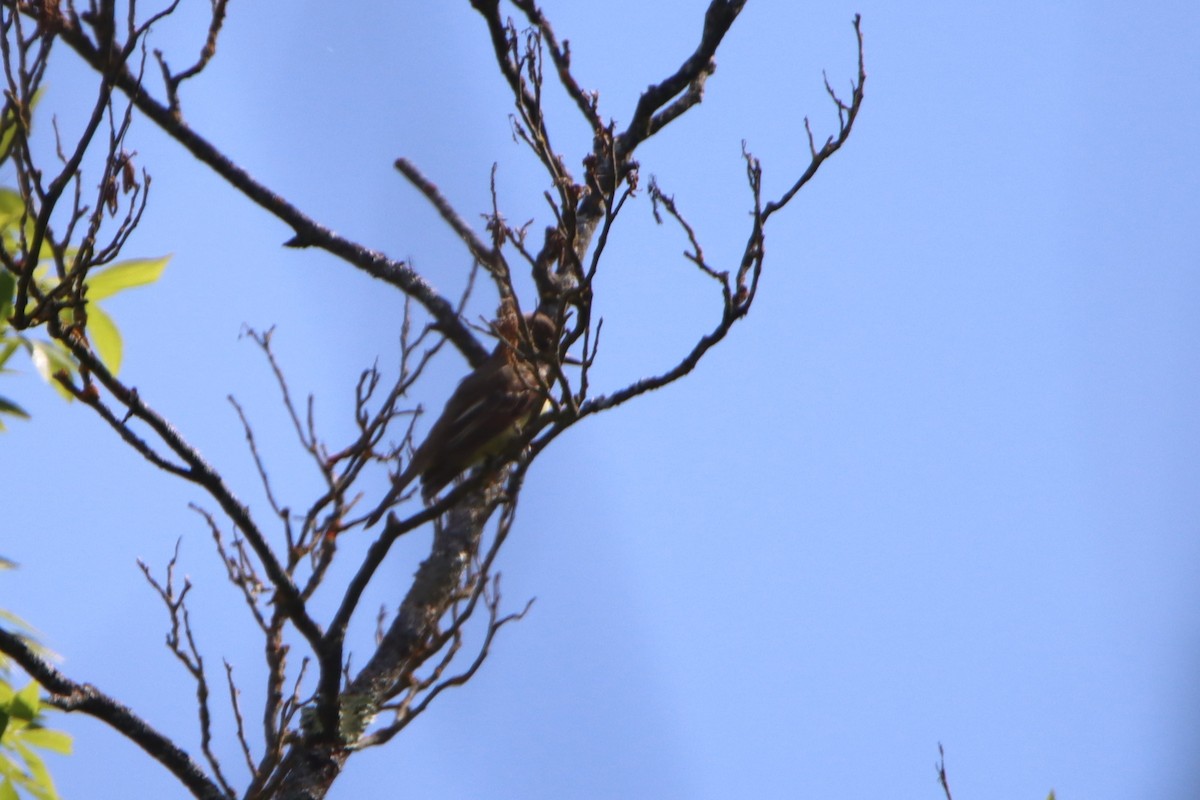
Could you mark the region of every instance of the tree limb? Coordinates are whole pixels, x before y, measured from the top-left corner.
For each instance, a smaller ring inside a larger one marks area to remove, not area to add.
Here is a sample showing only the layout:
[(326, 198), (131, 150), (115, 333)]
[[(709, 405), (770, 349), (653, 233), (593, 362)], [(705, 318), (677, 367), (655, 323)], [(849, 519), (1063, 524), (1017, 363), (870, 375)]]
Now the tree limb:
[[(155, 100), (128, 69), (122, 68), (111, 73), (112, 85), (125, 94), (142, 113), (178, 142), (199, 161), (209, 167), (249, 199), (292, 228), (294, 236), (285, 244), (296, 247), (319, 247), (373, 276), (394, 285), (423, 305), (437, 322), (438, 327), (469, 360), (486, 358), (486, 350), (458, 317), (452, 304), (432, 287), (427, 280), (408, 265), (343, 237), (304, 214), (295, 206), (258, 181), (187, 124), (170, 107)], [(67, 23), (59, 30), (59, 37), (87, 63), (102, 74), (108, 70), (106, 55), (78, 26)], [(11, 0), (7, 0), (2, 5), (17, 5)]]
[(187, 753), (124, 705), (90, 684), (79, 684), (68, 678), (33, 651), (22, 638), (0, 628), (0, 651), (11, 658), (50, 694), (49, 703), (66, 712), (80, 712), (100, 720), (140, 747), (180, 780), (197, 799), (204, 800), (228, 800), (229, 795), (224, 794)]

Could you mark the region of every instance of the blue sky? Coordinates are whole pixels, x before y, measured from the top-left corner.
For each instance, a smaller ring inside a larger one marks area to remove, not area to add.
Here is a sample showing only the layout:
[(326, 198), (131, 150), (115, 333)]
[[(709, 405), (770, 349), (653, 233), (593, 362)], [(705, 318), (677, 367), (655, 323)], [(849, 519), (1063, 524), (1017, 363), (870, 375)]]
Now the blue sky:
[[(928, 4), (751, 2), (729, 35), (703, 105), (640, 153), (643, 172), (676, 196), (714, 263), (731, 264), (745, 240), (748, 202), (739, 142), (763, 159), (768, 194), (782, 192), (806, 162), (805, 113), (819, 133), (833, 130), (820, 75), (845, 88), (855, 67), (851, 18), (861, 11), (867, 43), (867, 102), (852, 139), (768, 232), (767, 271), (751, 317), (687, 380), (573, 429), (537, 461), (500, 564), (510, 606), (538, 598), (528, 618), (504, 631), (483, 671), (466, 687), (448, 694), (388, 748), (356, 757), (330, 797), (421, 796), (480, 798), (940, 797), (933, 766), (942, 742), (956, 799), (1184, 797), (1197, 796), (1200, 517), (1196, 388), (1200, 370), (1200, 76), (1195, 59), (1200, 10), (1194, 3)], [(479, 19), (462, 3), (330, 17), (327, 3), (234, 3), (216, 62), (182, 92), (186, 118), (253, 174), (334, 229), (417, 265), (441, 290), (457, 296), (469, 262), (459, 243), (390, 166), (399, 155), (416, 162), (468, 216), (487, 210), (491, 164), (508, 218), (545, 223), (537, 165), (509, 137), (507, 104)], [(276, 326), (275, 346), (296, 392), (316, 392), (318, 418), (331, 442), (347, 435), (353, 383), (362, 367), (395, 358), (401, 297), (326, 255), (281, 249), (291, 232), (228, 190), (143, 120), (132, 133), (139, 161), (154, 174), (151, 208), (128, 253), (175, 256), (160, 285), (109, 302), (126, 336), (125, 378), (193, 440), (257, 511), (265, 508), (228, 393), (253, 417), (276, 482), (297, 505), (316, 485), (289, 437), (266, 366), (239, 330)], [(233, 662), (248, 703), (258, 696), (258, 644), (189, 503), (203, 498), (145, 465), (92, 416), (25, 376), (4, 383), (36, 416), (0, 437), (0, 478), (8, 499), (0, 552), (23, 566), (3, 577), (0, 604), (36, 624), (70, 676), (98, 684), (198, 751), (190, 684), (162, 646), (166, 621), (134, 560), (162, 568), (177, 540), (194, 587), (193, 618), (211, 668)], [(686, 243), (676, 229), (654, 226), (645, 197), (627, 212), (596, 290), (607, 337), (596, 388), (608, 391), (672, 363), (720, 311), (713, 285), (680, 257)], [(576, 3), (545, 3), (584, 86), (600, 90), (603, 114), (625, 122), (641, 89), (669, 72), (695, 47), (704, 1), (616, 2), (586, 17)], [(65, 719), (79, 752), (53, 764), (66, 797), (184, 796), (163, 770), (95, 723)], [(43, 107), (69, 128), (92, 81), (62, 48)], [(179, 67), (200, 47), (203, 4), (189, 4), (154, 40)], [(427, 532), (402, 542), (370, 601), (393, 606), (428, 543)], [(584, 128), (567, 118), (555, 134), (575, 166), (589, 143)], [(444, 396), (465, 367), (448, 353), (429, 383), (430, 398)]]

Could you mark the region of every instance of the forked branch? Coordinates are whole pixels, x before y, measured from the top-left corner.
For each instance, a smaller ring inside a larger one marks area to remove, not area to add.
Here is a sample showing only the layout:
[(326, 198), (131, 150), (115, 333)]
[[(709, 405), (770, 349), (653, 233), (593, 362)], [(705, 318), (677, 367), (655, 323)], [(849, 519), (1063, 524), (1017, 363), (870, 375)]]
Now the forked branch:
[[(860, 19), (855, 17), (859, 70), (846, 98), (824, 84), (838, 115), (838, 129), (820, 144), (806, 118), (810, 162), (777, 199), (763, 198), (763, 165), (744, 148), (751, 215), (743, 250), (735, 263), (712, 264), (679, 201), (651, 180), (648, 191), (656, 219), (678, 225), (686, 239), (685, 257), (713, 283), (721, 303), (715, 319), (673, 366), (602, 396), (589, 396), (589, 370), (599, 357), (602, 321), (592, 308), (601, 263), (616, 221), (640, 187), (636, 149), (700, 103), (719, 48), (746, 0), (710, 0), (697, 45), (676, 70), (641, 93), (623, 131), (600, 114), (599, 96), (572, 72), (570, 44), (559, 37), (534, 0), (510, 0), (531, 27), (520, 32), (501, 12), (500, 0), (469, 0), (484, 19), (497, 66), (512, 93), (514, 133), (536, 155), (545, 175), (546, 220), (539, 226), (506, 222), (494, 181), (485, 232), (476, 230), (420, 169), (401, 157), (394, 165), (463, 241), (474, 263), (463, 298), (455, 305), (436, 291), (410, 265), (337, 235), (253, 178), (185, 122), (179, 86), (202, 73), (215, 54), (228, 0), (213, 0), (207, 38), (196, 62), (175, 74), (157, 51), (166, 98), (154, 99), (130, 64), (153, 21), (175, 10), (176, 0), (140, 24), (132, 0), (124, 23), (117, 21), (114, 0), (100, 0), (79, 16), (70, 3), (0, 1), (0, 25), (10, 34), (27, 14), (67, 44), (104, 78), (93, 120), (81, 144), (62, 148), (62, 171), (44, 185), (31, 164), (25, 171), (29, 195), (53, 206), (74, 185), (76, 211), (81, 207), (79, 180), (68, 175), (107, 118), (111, 131), (107, 184), (114, 187), (130, 161), (120, 144), (130, 117), (112, 113), (113, 89), (240, 192), (291, 228), (290, 247), (317, 247), (394, 286), (429, 312), (432, 329), (453, 343), (474, 367), (490, 356), (462, 315), (478, 269), (490, 274), (511, 334), (511, 361), (500, 346), (492, 365), (533, 368), (538, 394), (552, 410), (522, 417), (509, 448), (477, 453), (457, 486), (431, 494), (428, 505), (389, 519), (363, 551), (323, 627), (311, 607), (343, 534), (359, 529), (371, 510), (388, 511), (393, 495), (359, 515), (356, 482), (366, 468), (399, 461), (411, 444), (420, 407), (399, 405), (439, 344), (419, 353), (404, 315), (399, 376), (388, 391), (378, 368), (364, 369), (355, 391), (352, 441), (331, 453), (318, 436), (313, 403), (296, 405), (270, 349), (269, 334), (254, 335), (274, 371), (297, 439), (325, 481), (318, 498), (295, 515), (272, 480), (247, 414), (235, 403), (260, 481), (282, 532), (274, 535), (262, 528), (223, 477), (133, 386), (117, 379), (58, 313), (63, 301), (84, 300), (83, 281), (61, 297), (46, 297), (30, 279), (22, 290), (26, 305), (49, 308), (43, 322), (82, 367), (59, 380), (149, 462), (204, 489), (233, 524), (232, 544), (223, 539), (216, 519), (203, 512), (231, 583), (239, 589), (263, 638), (266, 668), (262, 757), (255, 763), (231, 668), (225, 664), (237, 738), (251, 775), (247, 798), (321, 798), (356, 749), (390, 740), (445, 690), (469, 681), (486, 658), (498, 630), (525, 613), (503, 614), (493, 565), (510, 531), (527, 469), (540, 452), (573, 424), (684, 377), (749, 313), (763, 270), (766, 225), (846, 142), (861, 111), (865, 74)], [(74, 683), (0, 630), (0, 648), (45, 685), (57, 706), (92, 713), (147, 749), (200, 798), (222, 798), (234, 794), (212, 752), (207, 678), (182, 600), (188, 588), (175, 589), (168, 581), (156, 585), (171, 614), (173, 636), (168, 645), (196, 680), (202, 743), (212, 778), (171, 742), (94, 688)], [(347, 635), (396, 538), (432, 521), (433, 545), (363, 667), (351, 671)], [(554, 146), (543, 91), (556, 80), (585, 121), (592, 137), (574, 180), (563, 151)], [(66, 246), (75, 228), (56, 236), (43, 204), (20, 233), (39, 256), (44, 241), (64, 279), (72, 272)], [(96, 215), (77, 217), (92, 258), (113, 256), (140, 219), (143, 191), (107, 250), (95, 242)], [(10, 91), (26, 99), (13, 105), (15, 131), (27, 133), (29, 83), (41, 78), (39, 68), (7, 74)], [(306, 679), (307, 658), (289, 670), (287, 640), (293, 626), (308, 644), (317, 675)], [(535, 348), (524, 313), (536, 308), (536, 321), (552, 320), (555, 338), (546, 348)], [(536, 303), (520, 300), (510, 265), (528, 267), (537, 290)], [(478, 608), (487, 610), (481, 644), (471, 657), (464, 626)], [(0, 266), (17, 274), (18, 256), (4, 252)], [(385, 711), (397, 712), (390, 726), (373, 721)], [(398, 446), (389, 437), (389, 425), (405, 433)], [(272, 534), (285, 541), (286, 552), (277, 550)]]

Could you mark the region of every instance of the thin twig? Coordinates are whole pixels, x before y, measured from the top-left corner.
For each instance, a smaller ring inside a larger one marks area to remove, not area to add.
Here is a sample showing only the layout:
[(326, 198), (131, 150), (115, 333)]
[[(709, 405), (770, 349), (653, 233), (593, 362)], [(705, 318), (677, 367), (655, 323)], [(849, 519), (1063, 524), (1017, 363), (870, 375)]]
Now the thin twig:
[(942, 745), (939, 741), (938, 747), (939, 755), (939, 759), (935, 767), (937, 773), (938, 779), (947, 800), (952, 800), (951, 791), (949, 786), (945, 767), (944, 750)]
[(227, 796), (234, 796), (232, 787), (224, 776), (219, 762), (212, 748), (212, 721), (209, 704), (210, 693), (203, 658), (193, 635), (186, 598), (192, 584), (185, 578), (181, 589), (177, 593), (174, 581), (174, 571), (178, 561), (180, 543), (177, 541), (174, 552), (166, 567), (166, 580), (162, 583), (155, 579), (149, 567), (139, 559), (138, 564), (146, 579), (159, 595), (168, 612), (171, 624), (166, 641), (169, 650), (191, 675), (196, 688), (197, 709), (201, 738), (201, 748), (217, 782)]

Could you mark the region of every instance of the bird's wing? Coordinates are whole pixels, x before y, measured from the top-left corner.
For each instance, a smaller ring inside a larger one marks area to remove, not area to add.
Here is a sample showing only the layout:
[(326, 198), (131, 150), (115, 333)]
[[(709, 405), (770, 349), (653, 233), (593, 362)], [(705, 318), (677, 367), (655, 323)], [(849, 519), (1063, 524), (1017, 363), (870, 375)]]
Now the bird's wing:
[(451, 397), (442, 415), (435, 424), (414, 459), (421, 456), (424, 491), (428, 494), (434, 493), (458, 475), (484, 458), (495, 454), (506, 446), (541, 404), (542, 396), (535, 382), (528, 381), (527, 370), (521, 372), (506, 362), (497, 362), (492, 368), (479, 370), (466, 378)]
[[(456, 393), (437, 425), (444, 427), (442, 444), (445, 450), (474, 454), (476, 458), (489, 454), (480, 452), (495, 439), (509, 433), (527, 417), (540, 399), (538, 388), (522, 381), (512, 366), (506, 365), (491, 374), (460, 396)], [(430, 439), (435, 439), (431, 430)]]

